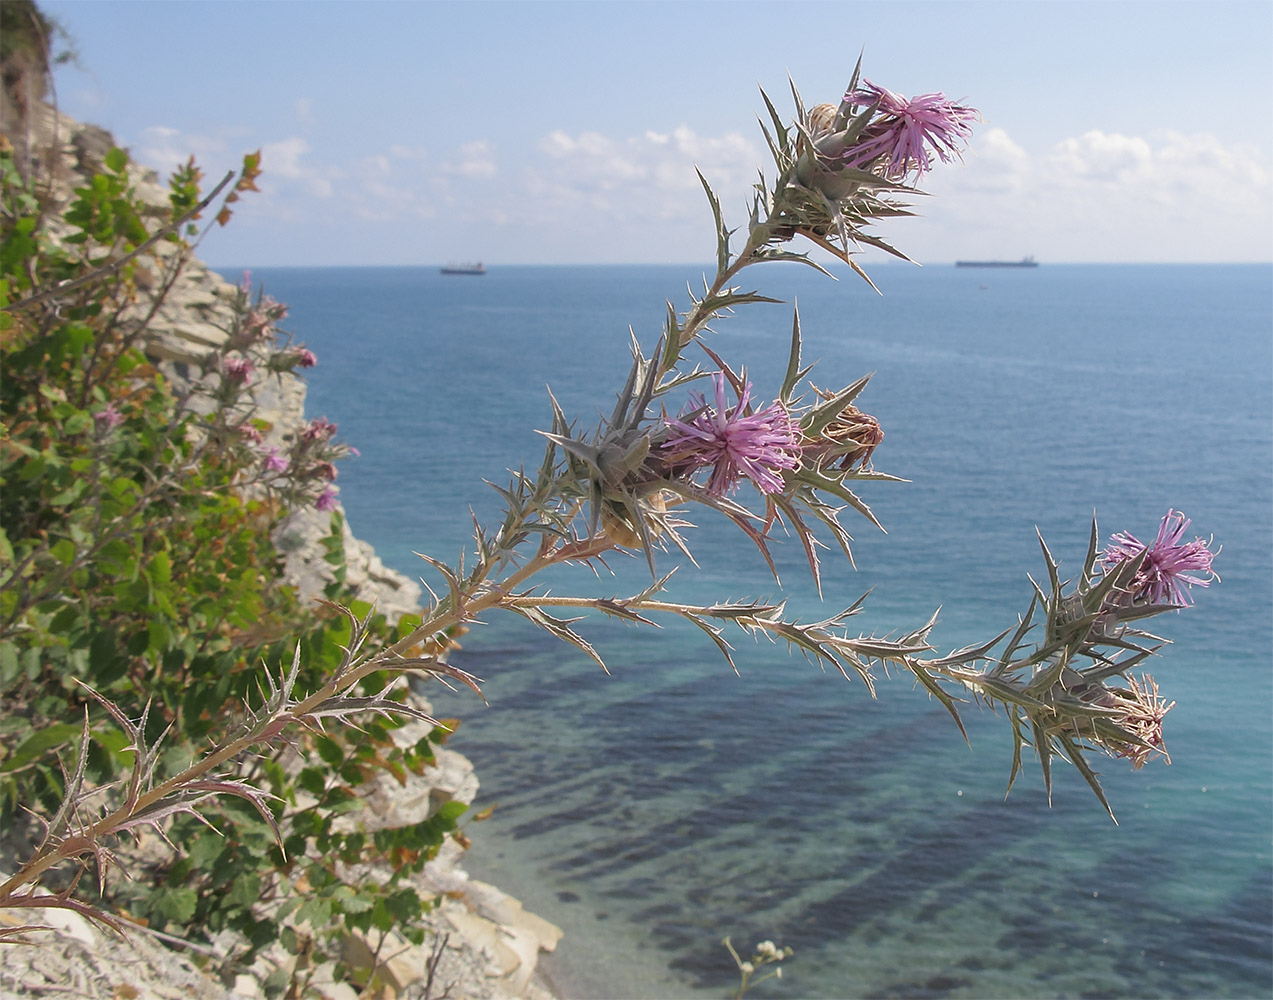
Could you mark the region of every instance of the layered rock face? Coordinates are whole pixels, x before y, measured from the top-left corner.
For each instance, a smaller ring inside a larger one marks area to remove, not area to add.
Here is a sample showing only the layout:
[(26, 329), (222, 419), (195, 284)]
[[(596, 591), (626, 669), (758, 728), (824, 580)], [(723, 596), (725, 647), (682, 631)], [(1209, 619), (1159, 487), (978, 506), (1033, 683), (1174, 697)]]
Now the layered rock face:
[[(152, 932), (135, 931), (122, 943), (74, 913), (58, 910), (24, 911), (20, 922), (42, 921), (52, 928), (33, 935), (30, 946), (0, 947), (0, 1000), (52, 989), (93, 997), (196, 997), (211, 1000), (253, 1000), (264, 995), (263, 980), (280, 967), (305, 974), (310, 996), (354, 1000), (375, 963), (384, 997), (550, 998), (534, 975), (539, 951), (554, 949), (562, 932), (496, 888), (470, 879), (461, 864), (463, 850), (451, 840), (418, 881), (421, 891), (441, 897), (423, 950), (400, 938), (374, 942), (355, 934), (344, 941), (342, 957), (350, 975), (336, 978), (334, 966), (295, 970), (296, 957), (267, 951), (250, 970), (228, 983), (210, 977), (195, 960), (207, 951), (213, 960), (233, 950), (233, 939), (219, 939), (212, 948), (171, 947)], [(155, 309), (161, 276), (143, 266), (138, 271), (139, 300), (132, 311), (136, 323), (148, 317), (145, 351), (175, 381), (192, 378), (201, 357), (227, 341), (236, 289), (195, 257), (190, 259)], [(2, 106), (4, 135), (39, 175), (52, 177), (54, 196), (61, 204), (98, 169), (115, 140), (99, 127), (82, 125), (39, 102), (24, 110), (25, 120), (14, 124), (12, 104)], [(348, 820), (370, 829), (420, 822), (446, 801), (472, 802), (479, 785), (470, 762), (457, 752), (438, 747), (436, 766), (400, 785), (387, 775), (361, 789), (366, 808)], [(355, 538), (345, 519), (344, 540), (348, 584), (353, 593), (393, 619), (418, 610), (421, 587), (383, 564), (370, 545)], [(330, 515), (311, 508), (293, 513), (276, 532), (275, 541), (286, 560), (286, 577), (303, 596), (319, 597), (333, 572), (324, 558)], [(261, 380), (254, 392), (255, 414), (272, 425), (267, 443), (288, 443), (306, 423), (304, 381), (286, 373)], [(168, 205), (168, 194), (153, 171), (130, 167), (132, 183), (142, 199), (159, 211)], [(409, 725), (395, 732), (406, 747), (425, 735)], [(13, 923), (13, 915), (0, 910), (0, 923)], [(14, 859), (0, 857), (0, 866), (9, 867)]]

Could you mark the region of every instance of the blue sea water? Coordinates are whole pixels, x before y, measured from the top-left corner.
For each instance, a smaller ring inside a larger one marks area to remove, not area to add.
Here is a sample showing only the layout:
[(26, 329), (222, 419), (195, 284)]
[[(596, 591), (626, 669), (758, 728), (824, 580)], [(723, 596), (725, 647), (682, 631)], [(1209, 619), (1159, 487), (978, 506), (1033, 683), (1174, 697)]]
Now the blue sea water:
[[(512, 892), (567, 933), (546, 967), (565, 997), (723, 997), (737, 980), (722, 937), (744, 948), (766, 937), (796, 950), (783, 972), (752, 995), (775, 997), (1269, 997), (1273, 987), (1273, 271), (1268, 266), (1044, 266), (1028, 272), (880, 266), (880, 297), (851, 275), (837, 282), (787, 264), (748, 272), (751, 283), (789, 304), (748, 306), (717, 324), (710, 345), (772, 396), (785, 366), (795, 301), (816, 383), (833, 388), (875, 371), (860, 403), (887, 432), (874, 464), (911, 482), (861, 485), (887, 532), (852, 523), (856, 569), (828, 555), (820, 602), (793, 539), (776, 545), (782, 592), (749, 542), (702, 511), (689, 539), (702, 568), (680, 567), (670, 596), (688, 602), (783, 594), (801, 617), (825, 616), (870, 590), (859, 628), (883, 634), (919, 625), (941, 607), (934, 643), (950, 650), (1009, 628), (1030, 601), (1029, 573), (1044, 573), (1035, 526), (1070, 573), (1081, 564), (1094, 511), (1103, 536), (1125, 528), (1145, 538), (1171, 506), (1222, 545), (1219, 586), (1195, 591), (1196, 607), (1152, 622), (1173, 643), (1150, 669), (1176, 707), (1166, 719), (1171, 765), (1099, 762), (1117, 826), (1074, 772), (1060, 764), (1050, 804), (1034, 763), (1005, 797), (1011, 750), (1005, 718), (967, 704), (968, 746), (942, 708), (902, 678), (880, 678), (873, 701), (862, 684), (824, 673), (784, 648), (735, 636), (737, 677), (701, 632), (669, 622), (661, 631), (582, 622), (612, 673), (509, 615), (471, 632), (454, 662), (485, 678), (490, 705), (440, 691), (436, 709), (465, 720), (452, 744), (476, 762), (491, 820), (471, 827), (470, 870)], [(552, 393), (585, 426), (609, 409), (628, 368), (628, 325), (649, 349), (670, 299), (681, 309), (702, 269), (671, 267), (496, 267), (483, 277), (443, 277), (431, 269), (257, 269), (252, 277), (292, 309), (287, 325), (317, 353), (308, 412), (333, 419), (362, 456), (345, 464), (339, 483), (352, 528), (392, 566), (438, 584), (413, 549), (453, 563), (468, 544), (473, 518), (494, 520), (508, 468), (539, 463)], [(633, 593), (649, 581), (643, 559), (598, 580), (585, 571), (553, 577), (554, 593)]]

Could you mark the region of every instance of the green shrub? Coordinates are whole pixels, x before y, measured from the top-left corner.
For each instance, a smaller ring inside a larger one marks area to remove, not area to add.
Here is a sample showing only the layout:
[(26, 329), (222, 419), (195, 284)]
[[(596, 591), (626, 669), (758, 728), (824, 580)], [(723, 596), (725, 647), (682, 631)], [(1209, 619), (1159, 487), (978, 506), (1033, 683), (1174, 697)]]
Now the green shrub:
[[(262, 447), (270, 428), (252, 410), (252, 383), (314, 362), (276, 329), (284, 308), (244, 286), (236, 294), (225, 346), (200, 359), (185, 382), (167, 376), (143, 353), (155, 308), (139, 307), (138, 269), (160, 274), (153, 302), (161, 302), (190, 256), (193, 221), (206, 206), (193, 162), (172, 176), (170, 203), (160, 217), (136, 196), (125, 153), (115, 150), (61, 212), (3, 156), (0, 274), (0, 413), (0, 812), (0, 821), (11, 825), (27, 810), (39, 824), (51, 822), (67, 797), (131, 779), (149, 748), (157, 748), (145, 781), (154, 784), (186, 768), (213, 742), (242, 729), (263, 701), (264, 671), (292, 661), (297, 646), (304, 650), (292, 682), (302, 691), (316, 689), (342, 662), (355, 622), (327, 607), (304, 602), (283, 581), (283, 562), (270, 537), (282, 517), (300, 505), (330, 506), (334, 463), (348, 450), (331, 440), (335, 427), (319, 420), (298, 431), (284, 453)], [(381, 713), (359, 720), (360, 738), (293, 727), (303, 766), (284, 768), (285, 742), (227, 763), (233, 773), (269, 786), (267, 813), (252, 807), (266, 801), (225, 796), (162, 816), (153, 826), (188, 849), (108, 895), (103, 907), (194, 937), (232, 928), (254, 949), (275, 940), (297, 944), (281, 919), (308, 920), (323, 939), (344, 927), (382, 930), (417, 919), (430, 902), (403, 881), (437, 852), (464, 807), (449, 803), (422, 824), (402, 830), (336, 832), (334, 821), (357, 805), (357, 789), (383, 771), (398, 778), (431, 762), (443, 730), (402, 751), (390, 736), (401, 723)], [(368, 616), (345, 592), (340, 511), (333, 511), (326, 552), (335, 577), (325, 596)], [(216, 219), (223, 225), (239, 192), (253, 189), (260, 157), (248, 156)], [(394, 875), (382, 884), (350, 884), (349, 868), (393, 861)], [(394, 639), (407, 634), (374, 617), (367, 622)], [(388, 705), (407, 697), (401, 686), (381, 696)], [(63, 765), (83, 753), (82, 775)], [(79, 746), (85, 719), (91, 745)]]

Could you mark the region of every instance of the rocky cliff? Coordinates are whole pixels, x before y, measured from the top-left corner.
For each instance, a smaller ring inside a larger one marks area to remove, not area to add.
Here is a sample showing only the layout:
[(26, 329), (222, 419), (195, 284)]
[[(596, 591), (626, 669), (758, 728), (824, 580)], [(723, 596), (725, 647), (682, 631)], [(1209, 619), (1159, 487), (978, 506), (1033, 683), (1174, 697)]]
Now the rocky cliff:
[[(470, 879), (461, 864), (462, 848), (452, 841), (425, 869), (420, 888), (440, 897), (423, 950), (398, 939), (380, 945), (380, 996), (505, 998), (550, 996), (534, 976), (538, 953), (555, 948), (560, 931), (496, 888)], [(32, 936), (31, 946), (0, 947), (0, 997), (33, 995), (41, 990), (69, 990), (81, 997), (263, 998), (265, 980), (281, 966), (295, 965), (296, 957), (268, 953), (227, 984), (201, 970), (234, 944), (220, 939), (211, 949), (181, 944), (148, 931), (133, 932), (125, 942), (109, 939), (82, 917), (65, 911), (39, 911), (52, 929)], [(227, 340), (235, 288), (197, 259), (190, 260), (155, 310), (158, 278), (139, 268), (136, 319), (149, 315), (145, 351), (175, 380), (187, 379), (201, 357)], [(21, 107), (4, 102), (3, 136), (36, 171), (53, 179), (54, 197), (62, 202), (96, 170), (115, 141), (105, 130), (73, 121), (38, 100)], [(471, 802), (479, 786), (471, 765), (461, 754), (439, 747), (436, 766), (400, 785), (389, 780), (363, 788), (365, 809), (349, 821), (371, 828), (420, 822), (445, 801)], [(356, 539), (345, 520), (346, 581), (356, 594), (393, 618), (418, 609), (420, 585), (383, 565), (369, 544)], [(328, 533), (329, 515), (310, 508), (291, 514), (274, 538), (286, 561), (287, 578), (304, 596), (318, 597), (331, 576), (322, 541)], [(255, 397), (256, 415), (266, 420), (277, 443), (287, 443), (306, 423), (304, 381), (288, 373), (260, 381)], [(310, 996), (353, 1000), (374, 957), (371, 942), (353, 934), (344, 943), (344, 964), (353, 972), (347, 977), (335, 975), (335, 967), (307, 970)], [(134, 167), (130, 179), (141, 198), (158, 209), (167, 206), (168, 194), (153, 172)], [(423, 735), (407, 726), (398, 733), (412, 744)], [(0, 922), (13, 920), (0, 910)]]

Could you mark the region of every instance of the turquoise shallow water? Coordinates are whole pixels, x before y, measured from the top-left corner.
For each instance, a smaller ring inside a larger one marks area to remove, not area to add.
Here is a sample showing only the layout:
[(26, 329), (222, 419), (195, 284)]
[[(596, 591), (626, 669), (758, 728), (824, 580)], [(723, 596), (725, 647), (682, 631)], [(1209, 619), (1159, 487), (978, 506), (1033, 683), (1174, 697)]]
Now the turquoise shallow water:
[[(860, 627), (881, 633), (919, 624), (941, 606), (936, 644), (951, 649), (1007, 628), (1029, 601), (1028, 573), (1041, 573), (1036, 524), (1066, 570), (1081, 562), (1094, 509), (1103, 530), (1151, 534), (1170, 505), (1223, 544), (1220, 586), (1196, 592), (1197, 607), (1154, 624), (1175, 643), (1152, 669), (1176, 707), (1166, 722), (1173, 763), (1131, 772), (1112, 760), (1100, 767), (1120, 824), (1114, 826), (1075, 773), (1061, 771), (1049, 806), (1033, 765), (1004, 799), (1010, 751), (1005, 720), (968, 705), (969, 749), (943, 711), (902, 679), (880, 680), (877, 698), (774, 647), (738, 637), (737, 678), (702, 635), (680, 627), (639, 631), (600, 621), (583, 626), (609, 662), (611, 675), (522, 622), (499, 619), (469, 635), (455, 662), (488, 679), (489, 709), (466, 697), (438, 697), (439, 710), (465, 719), (454, 745), (476, 761), (493, 819), (472, 828), (471, 869), (509, 889), (568, 933), (548, 967), (566, 994), (601, 997), (724, 996), (733, 967), (719, 940), (776, 939), (797, 954), (758, 997), (1248, 997), (1273, 991), (1273, 562), (1273, 274), (1267, 266), (1088, 266), (1012, 272), (882, 267), (874, 275), (885, 294), (791, 269), (750, 272), (762, 291), (798, 301), (816, 381), (834, 386), (877, 372), (861, 403), (887, 431), (874, 464), (913, 482), (863, 487), (889, 534), (857, 524), (856, 571), (834, 564), (818, 603), (794, 543), (779, 546), (778, 564), (793, 610), (820, 616), (872, 590)], [(626, 374), (628, 324), (647, 345), (656, 337), (665, 301), (699, 278), (693, 268), (494, 268), (483, 278), (443, 278), (431, 269), (258, 269), (253, 277), (292, 309), (288, 325), (319, 354), (308, 409), (333, 419), (363, 457), (345, 464), (340, 485), (352, 526), (393, 566), (415, 575), (425, 571), (412, 549), (452, 561), (467, 543), (471, 514), (492, 519), (506, 468), (540, 460), (549, 384), (567, 412), (591, 422)], [(679, 571), (672, 596), (689, 601), (776, 594), (762, 561), (738, 534), (701, 516), (691, 542), (703, 568)], [(762, 305), (720, 322), (712, 346), (733, 363), (747, 362), (760, 394), (773, 391), (786, 359), (791, 307)], [(649, 576), (634, 562), (600, 585), (608, 593), (634, 592)], [(597, 588), (586, 575), (554, 578), (557, 593)]]

